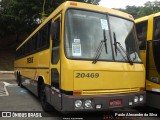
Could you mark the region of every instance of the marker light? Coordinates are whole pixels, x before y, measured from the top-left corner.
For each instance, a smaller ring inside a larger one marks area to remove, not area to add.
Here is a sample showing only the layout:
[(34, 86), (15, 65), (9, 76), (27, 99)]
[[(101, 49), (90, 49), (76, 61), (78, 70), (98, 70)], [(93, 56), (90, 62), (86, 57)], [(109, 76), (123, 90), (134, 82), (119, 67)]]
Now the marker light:
[(77, 3), (73, 2), (70, 2), (70, 5), (75, 6), (77, 6)]
[(98, 105), (96, 105), (96, 109), (101, 109), (102, 107), (102, 105), (100, 104)]

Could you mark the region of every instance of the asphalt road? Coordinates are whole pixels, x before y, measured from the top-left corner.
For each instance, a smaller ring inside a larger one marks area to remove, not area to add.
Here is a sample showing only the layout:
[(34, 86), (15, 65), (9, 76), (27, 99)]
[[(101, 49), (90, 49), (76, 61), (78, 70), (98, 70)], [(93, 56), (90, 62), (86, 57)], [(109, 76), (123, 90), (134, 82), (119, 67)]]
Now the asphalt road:
[[(155, 109), (147, 107), (141, 107), (134, 109), (122, 109), (118, 110), (118, 112), (114, 111), (109, 112), (83, 113), (79, 113), (68, 115), (64, 115), (60, 113), (53, 109), (53, 111), (49, 113), (47, 113), (43, 112), (39, 99), (26, 89), (24, 88), (20, 88), (17, 84), (13, 76), (14, 75), (10, 75), (4, 74), (6, 75), (0, 75), (0, 116), (4, 116), (2, 117), (0, 117), (0, 120), (62, 120), (89, 120), (87, 119), (94, 120), (159, 120), (160, 118), (160, 117), (153, 117), (155, 116), (148, 117), (144, 117), (144, 113), (145, 114), (154, 113), (156, 113), (152, 111), (155, 110)], [(127, 113), (143, 115), (143, 117), (126, 117), (126, 115)], [(117, 117), (113, 118), (114, 115), (115, 117), (115, 113), (118, 113), (120, 111), (121, 114), (118, 114)], [(6, 117), (10, 115), (13, 117)], [(149, 112), (146, 112), (146, 110), (149, 110)]]

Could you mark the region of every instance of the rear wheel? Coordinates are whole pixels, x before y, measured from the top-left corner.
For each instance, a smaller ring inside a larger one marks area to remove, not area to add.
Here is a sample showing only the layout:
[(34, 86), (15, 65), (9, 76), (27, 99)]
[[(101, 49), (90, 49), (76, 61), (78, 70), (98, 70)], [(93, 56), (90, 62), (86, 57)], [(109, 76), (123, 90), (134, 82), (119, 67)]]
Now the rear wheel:
[(17, 79), (17, 83), (19, 87), (20, 85), (20, 75), (21, 74), (17, 73), (17, 78), (16, 76)]
[(19, 85), (22, 89), (23, 88), (21, 75), (19, 73), (17, 76), (18, 87)]
[(51, 111), (52, 107), (51, 109), (51, 106), (47, 101), (45, 90), (45, 85), (43, 83), (40, 88), (40, 99), (42, 107), (45, 112), (47, 112)]

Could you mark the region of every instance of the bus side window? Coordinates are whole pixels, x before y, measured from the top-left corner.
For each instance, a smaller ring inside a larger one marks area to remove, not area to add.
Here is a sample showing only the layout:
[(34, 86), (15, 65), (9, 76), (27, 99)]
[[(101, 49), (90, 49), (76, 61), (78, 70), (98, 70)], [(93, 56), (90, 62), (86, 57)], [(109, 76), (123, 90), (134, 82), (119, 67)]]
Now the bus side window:
[(51, 32), (52, 46), (52, 60), (51, 58), (52, 64), (57, 64), (59, 60), (59, 54), (60, 40), (60, 18), (59, 18), (53, 23), (51, 23)]
[(138, 36), (139, 48), (141, 50), (146, 50), (146, 43), (147, 37), (147, 33), (148, 23), (147, 25), (148, 21), (145, 21), (137, 24), (136, 24), (137, 38)]
[(152, 41), (153, 51), (154, 62), (156, 67), (157, 72), (160, 74), (160, 63), (159, 65), (160, 57), (159, 58), (160, 50), (160, 17), (156, 17), (155, 19), (154, 17), (154, 28), (153, 39), (155, 40)]
[(48, 23), (43, 27), (42, 27), (40, 31), (38, 33), (38, 49), (41, 49), (46, 47), (49, 46), (49, 23)]
[(154, 31), (155, 31), (154, 34), (154, 40), (156, 40), (160, 39), (160, 18), (155, 18)]

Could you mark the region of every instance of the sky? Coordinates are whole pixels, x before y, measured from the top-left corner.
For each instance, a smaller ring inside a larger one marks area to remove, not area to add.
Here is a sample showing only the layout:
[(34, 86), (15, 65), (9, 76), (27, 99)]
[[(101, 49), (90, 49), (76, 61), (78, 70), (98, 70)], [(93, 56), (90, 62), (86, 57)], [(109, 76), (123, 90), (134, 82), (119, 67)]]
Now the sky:
[[(156, 1), (154, 0), (100, 0), (102, 1), (98, 4), (101, 6), (109, 8), (124, 8), (128, 5), (131, 6), (135, 5), (136, 6), (143, 6), (145, 2), (146, 3), (148, 1)], [(160, 1), (160, 0), (156, 0), (159, 1)]]

